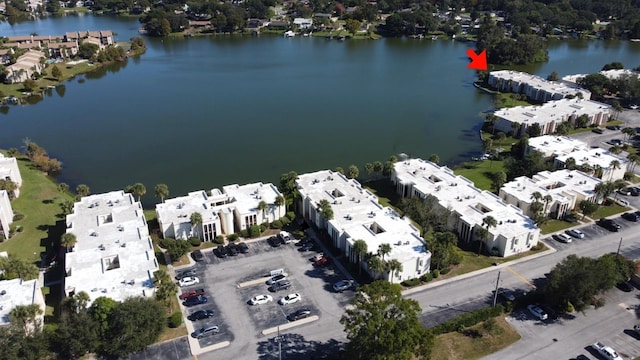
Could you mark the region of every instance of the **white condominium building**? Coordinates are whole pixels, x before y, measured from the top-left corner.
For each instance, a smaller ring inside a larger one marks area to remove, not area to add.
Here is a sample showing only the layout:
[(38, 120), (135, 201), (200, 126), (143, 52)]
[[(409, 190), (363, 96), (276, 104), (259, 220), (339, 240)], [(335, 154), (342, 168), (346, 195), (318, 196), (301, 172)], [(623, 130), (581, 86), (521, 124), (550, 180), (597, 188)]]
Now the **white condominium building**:
[[(639, 72), (627, 69), (611, 69), (613, 70), (600, 71), (599, 73), (611, 80), (618, 79), (623, 76), (631, 76), (636, 77), (640, 76)], [(573, 75), (568, 75), (562, 78), (562, 81), (570, 85), (577, 85), (579, 81), (583, 78), (589, 74), (575, 74)]]
[[(584, 200), (595, 202), (597, 197), (594, 188), (603, 181), (576, 170), (565, 170), (550, 171), (543, 171), (530, 178), (523, 176), (505, 184), (500, 190), (500, 197), (506, 202), (514, 205), (523, 210), (524, 213), (530, 216), (534, 215), (530, 209), (531, 205), (536, 201), (542, 204), (542, 213), (556, 219), (564, 218)], [(534, 198), (539, 194), (540, 198)]]
[(0, 235), (5, 239), (9, 239), (10, 230), (10, 226), (13, 221), (14, 214), (13, 212), (8, 193), (4, 190), (0, 190)]
[(22, 306), (37, 305), (42, 310), (41, 314), (37, 315), (36, 320), (40, 327), (44, 322), (44, 316), (46, 307), (44, 297), (41, 290), (41, 285), (37, 279), (29, 280), (23, 280), (19, 279), (6, 280), (0, 281), (0, 326), (7, 325), (10, 323), (9, 314), (16, 306)]
[(574, 124), (577, 118), (584, 114), (589, 118), (588, 125), (602, 125), (607, 122), (611, 114), (611, 108), (609, 105), (589, 100), (575, 98), (547, 102), (541, 105), (529, 106), (518, 106), (509, 108), (505, 108), (495, 111), (494, 115), (500, 119), (496, 125), (497, 129), (506, 133), (513, 131), (516, 125), (519, 129), (519, 134), (525, 133), (528, 127), (534, 124), (538, 124), (541, 130), (541, 135), (551, 134), (555, 132), (559, 124), (569, 121)]
[(67, 232), (75, 235), (77, 243), (65, 256), (66, 275), (65, 280), (65, 294), (69, 297), (84, 290), (89, 296), (91, 302), (102, 296), (118, 301), (122, 301), (129, 297), (140, 296), (150, 297), (155, 294), (153, 273), (159, 269), (141, 204), (135, 201), (133, 195), (119, 191), (88, 196), (75, 203), (73, 213), (66, 216)]
[(20, 188), (22, 185), (22, 178), (19, 170), (18, 163), (16, 158), (12, 158), (6, 157), (0, 153), (0, 179), (9, 180), (17, 184), (17, 188), (14, 192), (14, 196), (17, 198), (20, 194)]
[(572, 138), (564, 136), (548, 135), (542, 135), (544, 136), (535, 137), (528, 139), (528, 146), (525, 152), (528, 154), (533, 151), (539, 152), (546, 158), (553, 157), (573, 152), (577, 150), (587, 149), (590, 147), (585, 142)]
[[(518, 208), (503, 201), (494, 194), (476, 188), (473, 183), (464, 177), (455, 175), (452, 170), (421, 159), (411, 159), (395, 163), (391, 179), (396, 186), (397, 193), (404, 197), (414, 197), (425, 198), (430, 195), (436, 198), (439, 206), (451, 212), (448, 221), (449, 230), (456, 232), (462, 242), (470, 242), (476, 240), (483, 241), (487, 250), (493, 254), (506, 257), (530, 250), (538, 242), (540, 231), (533, 221)], [(496, 222), (496, 227), (487, 227), (484, 220), (491, 216)], [(488, 230), (488, 234), (484, 239), (479, 236), (478, 229), (482, 227)]]
[(578, 97), (578, 93), (581, 93), (584, 99), (591, 99), (591, 93), (587, 90), (579, 87), (574, 84), (570, 84), (559, 82), (549, 81), (538, 76), (527, 73), (509, 70), (502, 70), (500, 71), (493, 71), (489, 73), (488, 82), (489, 85), (503, 92), (510, 92), (524, 94), (530, 99), (535, 101), (544, 102), (563, 99), (568, 96), (573, 96)]
[[(376, 254), (381, 244), (390, 244), (391, 252), (383, 257), (385, 261), (396, 259), (402, 266), (402, 270), (395, 272), (386, 271), (382, 274), (376, 274), (367, 269), (372, 277), (386, 279), (391, 282), (398, 283), (408, 279), (419, 277), (430, 271), (431, 253), (426, 249), (424, 240), (420, 236), (420, 231), (412, 225), (408, 219), (401, 217), (392, 209), (379, 204), (376, 196), (361, 186), (355, 179), (347, 179), (343, 174), (326, 170), (300, 175), (296, 181), (300, 197), (298, 208), (306, 221), (321, 229), (326, 229), (335, 247), (339, 249), (353, 262), (357, 262), (357, 256), (352, 249), (356, 240), (363, 240), (367, 245), (368, 252)], [(318, 207), (322, 200), (327, 200), (333, 211), (333, 219), (324, 219)], [(360, 265), (366, 267), (366, 262), (364, 261)]]
[[(282, 195), (273, 184), (254, 183), (245, 185), (231, 185), (223, 187), (223, 191), (214, 188), (208, 195), (205, 191), (192, 192), (185, 196), (168, 199), (163, 203), (156, 205), (156, 210), (160, 227), (165, 238), (187, 239), (191, 237), (197, 237), (205, 241), (212, 241), (217, 235), (230, 234), (267, 222), (273, 222), (286, 214), (284, 202), (278, 206), (276, 199)], [(202, 220), (202, 224), (196, 225), (191, 223), (191, 216), (195, 213), (200, 213)], [(266, 206), (263, 210), (259, 209), (262, 202)]]

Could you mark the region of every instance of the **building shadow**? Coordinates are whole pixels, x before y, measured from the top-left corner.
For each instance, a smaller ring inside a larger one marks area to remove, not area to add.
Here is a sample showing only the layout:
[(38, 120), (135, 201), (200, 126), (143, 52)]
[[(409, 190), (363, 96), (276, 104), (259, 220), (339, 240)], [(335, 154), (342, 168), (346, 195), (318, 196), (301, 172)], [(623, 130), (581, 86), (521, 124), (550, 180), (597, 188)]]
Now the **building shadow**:
[(280, 344), (277, 336), (258, 342), (257, 347), (258, 353), (261, 354), (258, 359), (261, 360), (276, 360), (281, 358), (291, 360), (308, 360), (327, 359), (336, 360), (344, 358), (343, 349), (344, 343), (331, 339), (327, 342), (311, 341), (305, 339), (302, 335), (289, 333), (280, 335)]

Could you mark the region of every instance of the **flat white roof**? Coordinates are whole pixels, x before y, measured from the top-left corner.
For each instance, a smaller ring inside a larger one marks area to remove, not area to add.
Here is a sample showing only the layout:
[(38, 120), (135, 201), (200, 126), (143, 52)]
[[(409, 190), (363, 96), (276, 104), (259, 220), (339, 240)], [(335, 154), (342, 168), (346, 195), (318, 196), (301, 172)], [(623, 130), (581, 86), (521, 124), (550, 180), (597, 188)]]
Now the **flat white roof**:
[(22, 180), (19, 170), (18, 164), (16, 158), (9, 158), (5, 157), (0, 154), (0, 178), (4, 179), (4, 178), (8, 177), (20, 185)]
[(494, 112), (495, 115), (508, 121), (523, 124), (530, 124), (537, 123), (541, 125), (556, 121), (565, 121), (568, 117), (573, 115), (578, 116), (585, 114), (591, 116), (601, 113), (609, 113), (610, 107), (611, 106), (590, 100), (574, 98), (575, 99), (563, 99), (554, 101), (550, 101), (541, 105), (529, 106), (519, 106), (501, 109)]
[(504, 184), (501, 190), (523, 202), (528, 203), (533, 203), (532, 194), (538, 191), (542, 196), (551, 195), (555, 201), (562, 202), (569, 202), (570, 200), (565, 194), (579, 193), (588, 197), (594, 194), (594, 187), (602, 181), (577, 170), (564, 169), (551, 172), (549, 171), (542, 171), (530, 178), (525, 176), (519, 177), (508, 183)]
[(621, 168), (625, 168), (628, 161), (625, 158), (618, 156), (600, 148), (594, 148), (592, 149), (579, 149), (572, 152), (559, 155), (555, 158), (559, 161), (565, 163), (568, 158), (572, 158), (575, 160), (576, 166), (580, 166), (584, 164), (588, 164), (593, 167), (597, 165), (603, 169), (609, 169), (612, 161), (616, 160), (621, 164)]
[(402, 262), (430, 254), (426, 249), (418, 229), (413, 226), (408, 219), (401, 218), (393, 209), (380, 205), (376, 196), (368, 190), (364, 189), (359, 182), (353, 179), (348, 179), (342, 174), (328, 170), (300, 175), (296, 181), (301, 195), (308, 198), (316, 205), (323, 199), (329, 200), (335, 216), (330, 221), (334, 228), (347, 234), (351, 243), (357, 240), (364, 240), (367, 244), (369, 252), (375, 253), (381, 244), (386, 243), (392, 245), (392, 250), (389, 256)]
[(67, 231), (76, 235), (77, 243), (73, 251), (66, 254), (66, 268), (65, 289), (66, 293), (85, 291), (92, 301), (101, 296), (105, 296), (118, 301), (122, 301), (129, 297), (154, 295), (155, 289), (153, 283), (153, 273), (159, 269), (141, 204), (135, 201), (133, 195), (119, 191), (88, 196), (75, 203), (73, 213), (67, 216)]
[(13, 279), (0, 281), (0, 326), (9, 324), (9, 314), (11, 310), (17, 306), (25, 306), (34, 304), (43, 305), (38, 303), (38, 299), (43, 296), (38, 297), (37, 292), (40, 292), (40, 285), (37, 279), (24, 281), (21, 279)]
[(494, 77), (521, 83), (525, 83), (534, 88), (540, 89), (550, 93), (557, 93), (567, 95), (574, 95), (581, 91), (584, 94), (590, 94), (588, 90), (575, 86), (561, 82), (549, 81), (539, 76), (523, 72), (508, 70), (502, 70), (498, 71), (493, 71), (489, 74)]
[(413, 188), (424, 194), (436, 197), (440, 205), (456, 213), (471, 226), (482, 226), (484, 217), (491, 216), (499, 223), (494, 229), (489, 232), (506, 234), (510, 236), (529, 232), (538, 228), (532, 220), (523, 214), (520, 209), (503, 201), (492, 193), (478, 189), (470, 180), (455, 174), (451, 169), (420, 159), (408, 159), (394, 164), (396, 176), (402, 184), (413, 184)]
[(547, 135), (535, 137), (528, 139), (528, 145), (531, 149), (544, 154), (546, 156), (557, 155), (572, 152), (576, 150), (589, 148), (586, 142), (565, 136)]
[[(617, 79), (624, 75), (635, 76), (639, 76), (640, 73), (632, 70), (626, 69), (615, 69), (611, 70), (601, 71), (598, 73), (603, 75), (609, 79)], [(563, 76), (562, 81), (571, 84), (577, 84), (579, 80), (590, 74), (574, 74), (572, 75)]]
[(257, 210), (258, 202), (263, 201), (268, 204), (274, 203), (276, 198), (280, 194), (276, 187), (272, 183), (264, 184), (260, 182), (251, 184), (241, 185), (236, 184), (224, 186), (222, 191), (234, 200), (234, 204), (239, 213), (246, 214)]
[(166, 199), (164, 203), (158, 204), (156, 206), (156, 210), (158, 214), (158, 218), (162, 220), (163, 223), (177, 223), (190, 222), (191, 213), (200, 212), (204, 224), (211, 222), (218, 218), (217, 211), (211, 205), (208, 197), (205, 191), (201, 191), (191, 192), (188, 195), (169, 199)]

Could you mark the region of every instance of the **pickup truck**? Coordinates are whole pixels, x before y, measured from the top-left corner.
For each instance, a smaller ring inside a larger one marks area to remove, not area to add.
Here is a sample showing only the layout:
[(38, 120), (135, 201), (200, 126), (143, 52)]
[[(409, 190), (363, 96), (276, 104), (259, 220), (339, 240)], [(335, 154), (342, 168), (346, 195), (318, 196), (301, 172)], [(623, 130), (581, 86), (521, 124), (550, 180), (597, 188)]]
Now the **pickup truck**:
[(596, 342), (593, 346), (604, 359), (609, 360), (623, 360), (623, 358), (617, 354), (617, 352), (610, 347), (605, 345), (600, 342)]
[(182, 293), (179, 297), (182, 300), (186, 300), (190, 298), (197, 297), (205, 294), (205, 290), (203, 289), (191, 289), (193, 290), (186, 291)]

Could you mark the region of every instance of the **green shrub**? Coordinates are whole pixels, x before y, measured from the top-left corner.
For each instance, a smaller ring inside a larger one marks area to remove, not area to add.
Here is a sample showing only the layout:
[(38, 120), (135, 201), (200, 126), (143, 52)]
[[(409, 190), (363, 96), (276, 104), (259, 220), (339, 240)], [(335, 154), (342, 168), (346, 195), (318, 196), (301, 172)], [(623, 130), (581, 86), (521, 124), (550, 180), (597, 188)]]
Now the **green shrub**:
[(14, 214), (13, 221), (19, 221), (23, 219), (24, 217), (24, 215), (20, 213), (14, 211)]
[(451, 269), (449, 268), (445, 268), (441, 270), (440, 269), (440, 274), (443, 275), (445, 275), (450, 272)]
[(431, 273), (427, 273), (421, 276), (420, 280), (424, 282), (429, 282), (433, 280), (433, 277)]
[(295, 238), (299, 239), (304, 237), (305, 235), (304, 231), (300, 230), (296, 230), (292, 232), (292, 234)]
[(167, 253), (168, 253), (170, 257), (172, 262), (176, 262), (177, 261), (185, 254), (189, 251), (190, 247), (190, 245), (188, 241), (182, 240), (175, 240), (175, 243), (167, 248)]
[(431, 272), (433, 278), (436, 279), (438, 278), (440, 274), (440, 270), (436, 269)]
[(17, 233), (18, 232), (22, 232), (24, 228), (22, 227), (24, 226), (18, 225), (17, 225), (15, 229)]
[(283, 226), (282, 222), (280, 220), (276, 220), (272, 222), (271, 225), (270, 225), (272, 229), (281, 229)]
[(289, 220), (290, 219), (285, 216), (286, 217), (283, 217), (279, 219), (283, 225), (284, 226), (288, 225), (292, 222)]
[(236, 241), (239, 237), (240, 236), (236, 233), (232, 233), (234, 234), (231, 234), (227, 236), (227, 240), (231, 242)]
[(291, 221), (293, 221), (296, 217), (295, 212), (291, 211), (290, 211), (286, 213), (286, 217)]
[(175, 245), (176, 241), (175, 239), (171, 238), (165, 238), (160, 240), (160, 247), (167, 249), (172, 246)]
[(252, 225), (249, 230), (250, 237), (253, 238), (260, 236), (261, 232), (260, 230), (260, 226), (256, 225)]
[(413, 279), (409, 279), (402, 282), (402, 285), (406, 287), (412, 287), (416, 286), (420, 284), (420, 279), (416, 278), (411, 278)]
[(196, 247), (200, 246), (202, 242), (199, 238), (193, 237), (191, 238), (189, 238), (188, 242), (189, 242), (191, 246)]
[(567, 302), (565, 310), (567, 311), (565, 312), (571, 313), (575, 311), (575, 308), (571, 302)]
[(259, 226), (260, 230), (261, 233), (265, 231), (269, 228), (268, 223), (264, 223)]
[(246, 229), (242, 229), (240, 232), (240, 236), (244, 238), (248, 238), (249, 236), (249, 231)]
[(531, 250), (540, 250), (542, 249), (544, 245), (540, 242), (539, 242), (531, 248), (533, 249)]
[(182, 323), (182, 313), (179, 311), (175, 311), (168, 319), (168, 326), (171, 328), (175, 328), (179, 327)]
[(213, 242), (217, 244), (224, 244), (224, 237), (220, 235), (219, 235), (214, 238)]
[(3, 234), (0, 234), (0, 243), (4, 242), (5, 240), (5, 238)]
[(504, 307), (500, 304), (495, 307), (487, 307), (466, 313), (449, 320), (433, 328), (433, 334), (438, 335), (443, 334), (460, 330), (458, 329), (469, 327), (500, 315), (504, 313)]

